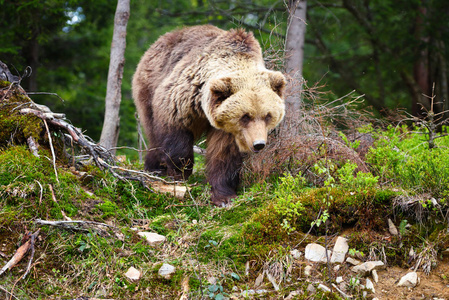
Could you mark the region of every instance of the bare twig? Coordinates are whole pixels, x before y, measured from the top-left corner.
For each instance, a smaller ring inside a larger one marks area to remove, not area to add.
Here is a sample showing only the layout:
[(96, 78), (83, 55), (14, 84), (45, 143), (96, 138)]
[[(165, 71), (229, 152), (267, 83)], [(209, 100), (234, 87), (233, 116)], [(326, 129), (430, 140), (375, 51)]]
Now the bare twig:
[(28, 274), (31, 268), (32, 263), (35, 251), (35, 246), (34, 248), (35, 243), (35, 239), (36, 239), (40, 231), (40, 229), (39, 228), (36, 232), (31, 235), (30, 240), (30, 247), (31, 251), (30, 258), (28, 263), (26, 272), (23, 274), (23, 278), (25, 278)]
[(59, 180), (56, 165), (56, 158), (54, 150), (51, 136), (49, 128), (47, 123), (45, 119), (43, 119), (43, 121), (45, 125), (48, 136), (50, 148), (51, 150), (53, 161), (52, 159), (53, 165), (53, 166), (56, 178), (56, 180), (59, 184)]
[(10, 295), (10, 300), (13, 296), (14, 299), (18, 299), (19, 300), (19, 298), (18, 298), (10, 292), (4, 288), (5, 287), (0, 286), (0, 290), (1, 290), (6, 293)]
[[(53, 188), (51, 184), (48, 184), (50, 191), (51, 191), (52, 199), (59, 207), (59, 204), (55, 196)], [(68, 217), (62, 209), (61, 208), (61, 212), (63, 216), (66, 221), (71, 221), (71, 218)]]

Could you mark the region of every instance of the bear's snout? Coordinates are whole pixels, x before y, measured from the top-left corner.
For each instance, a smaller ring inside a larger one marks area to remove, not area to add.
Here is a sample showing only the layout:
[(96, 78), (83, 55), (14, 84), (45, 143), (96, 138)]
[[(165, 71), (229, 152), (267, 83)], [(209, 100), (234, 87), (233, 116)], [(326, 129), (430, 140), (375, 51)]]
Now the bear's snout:
[(256, 152), (257, 152), (261, 150), (265, 147), (266, 143), (264, 140), (257, 140), (253, 143), (253, 147), (255, 151)]

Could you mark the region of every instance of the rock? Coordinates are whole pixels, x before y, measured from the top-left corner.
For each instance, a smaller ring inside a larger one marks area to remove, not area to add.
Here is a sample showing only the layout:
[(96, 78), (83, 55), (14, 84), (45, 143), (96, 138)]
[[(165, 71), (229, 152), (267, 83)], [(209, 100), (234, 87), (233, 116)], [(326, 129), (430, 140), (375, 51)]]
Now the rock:
[(359, 260), (352, 257), (347, 257), (346, 262), (352, 264), (354, 266), (356, 266), (362, 264), (362, 261)]
[(358, 260), (351, 257), (348, 257), (346, 260), (346, 262), (352, 264), (353, 266), (360, 265), (362, 262)]
[(210, 285), (215, 285), (217, 283), (217, 279), (213, 276), (207, 278), (208, 283), (212, 284)]
[(141, 272), (135, 268), (134, 267), (130, 267), (126, 273), (124, 274), (125, 276), (126, 277), (131, 280), (139, 280), (141, 277)]
[(389, 230), (390, 234), (395, 236), (399, 235), (398, 231), (396, 227), (390, 218), (389, 220), (388, 218), (388, 222)]
[(372, 293), (375, 293), (375, 290), (373, 282), (369, 279), (367, 277), (366, 282), (366, 289), (371, 290)]
[(340, 269), (340, 265), (335, 265), (333, 269), (335, 271), (333, 272), (338, 272)]
[(295, 249), (293, 250), (291, 250), (290, 253), (294, 259), (300, 259), (301, 255), (301, 252), (299, 250)]
[(175, 273), (176, 269), (175, 267), (169, 264), (165, 263), (164, 263), (159, 270), (158, 273), (160, 276), (166, 279), (170, 279), (171, 275), (172, 275)]
[(246, 290), (241, 292), (241, 296), (245, 298), (250, 297), (250, 295), (254, 295), (255, 293), (256, 292), (252, 289), (248, 290)]
[(256, 292), (254, 293), (261, 295), (269, 292), (267, 291), (269, 290), (263, 289), (259, 289), (254, 291)]
[(157, 233), (147, 232), (139, 232), (138, 235), (145, 238), (150, 245), (152, 246), (156, 246), (162, 243), (166, 240), (166, 237), (158, 234)]
[(352, 298), (352, 297), (343, 292), (339, 287), (338, 289), (338, 286), (332, 283), (332, 286), (341, 294), (343, 298), (348, 299)]
[(344, 277), (340, 276), (336, 278), (336, 283), (339, 284), (342, 282), (343, 282), (343, 278)]
[(312, 266), (308, 265), (304, 268), (304, 274), (306, 277), (310, 277), (311, 275), (312, 270)]
[(232, 289), (233, 292), (237, 292), (239, 290), (237, 286), (233, 286)]
[(264, 272), (260, 273), (262, 274), (259, 274), (255, 281), (255, 282), (254, 286), (257, 287), (261, 285), (263, 281), (264, 277)]
[(307, 288), (307, 291), (310, 293), (314, 293), (316, 292), (316, 288), (311, 284), (309, 284)]
[(296, 299), (296, 296), (298, 296), (302, 294), (302, 291), (300, 290), (298, 291), (294, 291), (290, 292), (288, 296), (285, 298), (283, 299), (285, 300), (289, 300)]
[(416, 286), (420, 281), (420, 280), (417, 273), (415, 272), (409, 272), (400, 279), (398, 284), (396, 285), (401, 286), (408, 287), (412, 288)]
[(346, 238), (342, 237), (339, 236), (334, 246), (330, 262), (333, 263), (343, 263), (345, 259), (345, 257), (349, 249), (348, 243)]
[[(305, 258), (308, 260), (315, 262), (324, 262), (324, 264), (327, 260), (326, 255), (325, 248), (319, 244), (311, 243), (306, 246), (305, 251)], [(329, 249), (328, 251), (328, 257), (332, 256), (331, 255), (331, 251)]]
[(326, 292), (330, 292), (331, 291), (330, 288), (329, 288), (326, 286), (320, 283), (317, 288), (322, 290)]
[(379, 269), (383, 267), (384, 267), (384, 263), (381, 261), (369, 261), (353, 267), (350, 269), (354, 272), (359, 274), (363, 276), (366, 276), (370, 274), (372, 270)]
[(378, 283), (378, 275), (376, 270), (372, 270), (371, 274), (373, 279), (375, 283)]

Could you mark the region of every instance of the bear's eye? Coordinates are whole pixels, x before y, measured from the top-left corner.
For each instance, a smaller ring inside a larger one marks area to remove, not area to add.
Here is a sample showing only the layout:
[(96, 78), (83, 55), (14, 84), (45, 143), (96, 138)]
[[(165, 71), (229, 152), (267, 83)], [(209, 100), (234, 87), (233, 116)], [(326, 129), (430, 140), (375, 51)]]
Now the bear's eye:
[(249, 114), (246, 114), (242, 116), (240, 120), (240, 123), (243, 125), (247, 125), (251, 120), (251, 118)]
[(265, 117), (265, 119), (264, 119), (266, 123), (269, 123), (271, 121), (272, 117), (271, 113), (268, 113)]

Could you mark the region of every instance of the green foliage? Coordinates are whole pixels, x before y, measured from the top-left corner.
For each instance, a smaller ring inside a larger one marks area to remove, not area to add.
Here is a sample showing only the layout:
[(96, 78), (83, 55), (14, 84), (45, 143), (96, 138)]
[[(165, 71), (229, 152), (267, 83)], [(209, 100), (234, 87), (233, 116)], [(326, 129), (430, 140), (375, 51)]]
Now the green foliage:
[(284, 176), (280, 178), (280, 182), (278, 186), (274, 192), (275, 197), (275, 201), (274, 208), (277, 214), (281, 215), (283, 218), (282, 223), (282, 227), (288, 231), (291, 232), (297, 229), (291, 226), (295, 221), (295, 220), (303, 210), (301, 202), (297, 201), (297, 196), (305, 186), (306, 181), (304, 177), (300, 173), (294, 177), (290, 174), (284, 174)]
[(377, 186), (378, 180), (378, 176), (374, 176), (370, 173), (366, 173), (359, 171), (354, 177), (354, 172), (358, 165), (350, 162), (346, 162), (342, 167), (337, 170), (337, 176), (339, 180), (341, 187), (346, 188), (360, 192), (367, 189), (371, 189)]
[(449, 155), (449, 137), (440, 138), (435, 141), (437, 148), (429, 149), (424, 137), (420, 134), (409, 131), (406, 127), (396, 128), (390, 127), (384, 134), (378, 133), (379, 137), (375, 143), (375, 147), (370, 150), (367, 156), (367, 160), (379, 175), (381, 182), (392, 182), (392, 184), (420, 193), (429, 193), (436, 197), (447, 198), (448, 194), (449, 180), (449, 162), (447, 158)]

